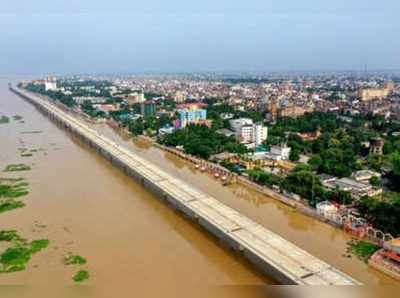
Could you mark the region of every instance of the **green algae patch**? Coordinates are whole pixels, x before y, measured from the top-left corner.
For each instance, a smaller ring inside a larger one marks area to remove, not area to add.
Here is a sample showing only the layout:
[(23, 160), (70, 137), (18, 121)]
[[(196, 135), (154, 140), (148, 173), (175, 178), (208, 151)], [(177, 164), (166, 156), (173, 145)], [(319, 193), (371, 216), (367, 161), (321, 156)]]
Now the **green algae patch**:
[(0, 178), (0, 213), (24, 207), (25, 205), (20, 199), (21, 197), (26, 196), (29, 192), (27, 189), (28, 183), (24, 182), (22, 178)]
[(82, 256), (69, 254), (70, 255), (65, 256), (64, 259), (64, 264), (67, 265), (83, 265), (87, 263), (87, 260), (83, 257)]
[(49, 240), (45, 239), (34, 240), (30, 242), (23, 238), (14, 230), (10, 230), (6, 231), (0, 231), (0, 242), (6, 242), (12, 245), (5, 249), (0, 255), (0, 273), (6, 273), (20, 271), (26, 269), (27, 264), (31, 259), (33, 255), (44, 249), (48, 247), (49, 243)]
[(0, 243), (1, 241), (10, 242), (24, 242), (25, 240), (21, 237), (19, 236), (17, 231), (13, 230), (6, 230), (4, 231), (0, 231)]
[(30, 192), (27, 189), (28, 183), (24, 182), (19, 182), (22, 180), (18, 180), (3, 182), (6, 180), (0, 180), (0, 199), (3, 198), (18, 198), (26, 195)]
[(82, 270), (78, 271), (73, 277), (73, 280), (76, 282), (82, 282), (88, 279), (89, 279), (90, 275), (88, 271), (86, 270)]
[(0, 213), (7, 212), (5, 211), (10, 211), (16, 209), (21, 208), (25, 206), (25, 203), (24, 203), (20, 201), (16, 201), (11, 199), (8, 199), (4, 200), (0, 200)]
[(8, 164), (4, 170), (4, 172), (11, 172), (22, 171), (26, 171), (31, 170), (31, 167), (29, 165), (21, 164), (10, 164), (9, 166)]

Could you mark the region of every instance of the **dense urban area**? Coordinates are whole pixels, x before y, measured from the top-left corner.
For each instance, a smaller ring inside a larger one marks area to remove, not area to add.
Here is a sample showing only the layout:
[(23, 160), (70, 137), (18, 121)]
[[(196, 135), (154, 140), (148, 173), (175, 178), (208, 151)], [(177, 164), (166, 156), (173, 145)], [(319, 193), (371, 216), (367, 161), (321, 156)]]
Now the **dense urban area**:
[[(397, 251), (400, 232), (400, 76), (386, 73), (336, 73), (319, 75), (251, 75), (233, 76), (212, 74), (114, 77), (53, 77), (20, 83), (20, 87), (49, 97), (95, 123), (106, 123), (130, 132), (134, 136), (145, 138), (164, 148), (168, 148), (226, 170), (220, 173), (216, 172), (215, 177), (229, 183), (233, 177), (241, 177), (282, 195), (286, 198), (313, 210), (320, 216), (334, 222), (341, 218), (352, 219), (340, 222), (348, 232), (360, 238), (366, 237), (385, 247), (378, 256), (385, 266), (400, 274), (400, 258)], [(370, 256), (379, 248), (368, 242), (359, 242), (353, 246), (362, 255)], [(199, 170), (204, 170), (199, 162)]]

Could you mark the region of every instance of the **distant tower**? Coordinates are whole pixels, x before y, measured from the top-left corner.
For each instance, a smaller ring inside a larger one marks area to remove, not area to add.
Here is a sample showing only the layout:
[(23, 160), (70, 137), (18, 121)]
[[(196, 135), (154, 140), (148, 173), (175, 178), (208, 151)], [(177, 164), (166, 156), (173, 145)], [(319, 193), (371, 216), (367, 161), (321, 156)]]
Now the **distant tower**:
[(277, 119), (278, 109), (277, 104), (277, 100), (274, 98), (272, 98), (269, 103), (269, 108), (268, 106), (269, 113), (271, 116), (271, 120), (274, 121)]

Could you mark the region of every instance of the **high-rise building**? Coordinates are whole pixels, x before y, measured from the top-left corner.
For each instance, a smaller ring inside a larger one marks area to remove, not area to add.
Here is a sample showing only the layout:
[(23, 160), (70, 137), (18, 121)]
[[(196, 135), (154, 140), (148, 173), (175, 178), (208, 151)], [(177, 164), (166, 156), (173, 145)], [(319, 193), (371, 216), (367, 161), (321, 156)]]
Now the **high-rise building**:
[(242, 118), (230, 120), (230, 125), (234, 132), (237, 140), (243, 143), (250, 144), (254, 144), (256, 147), (261, 145), (267, 138), (268, 134), (268, 128), (260, 124), (254, 124), (252, 119), (248, 118)]
[(267, 127), (262, 125), (263, 124), (255, 124), (254, 127), (254, 141), (256, 146), (260, 146), (266, 140), (268, 136), (268, 129)]
[(150, 101), (141, 102), (141, 115), (144, 117), (154, 116), (156, 113), (156, 105), (155, 101), (148, 100)]
[(179, 118), (177, 122), (177, 128), (183, 128), (190, 124), (201, 124), (201, 122), (206, 121), (207, 115), (207, 110), (205, 109), (201, 109), (193, 107), (192, 108), (178, 109)]

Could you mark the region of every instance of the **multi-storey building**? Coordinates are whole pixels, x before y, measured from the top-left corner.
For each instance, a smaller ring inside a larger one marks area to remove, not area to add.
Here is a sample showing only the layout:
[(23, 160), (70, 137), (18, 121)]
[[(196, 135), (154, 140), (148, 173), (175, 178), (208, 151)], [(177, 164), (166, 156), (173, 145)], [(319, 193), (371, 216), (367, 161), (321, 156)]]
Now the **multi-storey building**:
[(153, 101), (148, 100), (150, 101), (141, 102), (141, 115), (144, 117), (154, 116), (156, 113), (156, 103)]
[(242, 118), (230, 120), (230, 125), (234, 132), (236, 137), (240, 142), (249, 144), (253, 144), (257, 146), (261, 145), (267, 138), (268, 131), (266, 127), (261, 124), (254, 124), (252, 119), (248, 118)]
[(57, 83), (56, 78), (52, 77), (48, 77), (44, 82), (45, 90), (48, 91), (56, 91), (57, 89)]
[(194, 104), (192, 105), (188, 105), (182, 106), (182, 108), (177, 110), (177, 111), (179, 115), (179, 119), (176, 121), (175, 126), (178, 130), (179, 129), (183, 128), (190, 124), (206, 124), (207, 118), (207, 110), (202, 108), (199, 108), (199, 105)]

